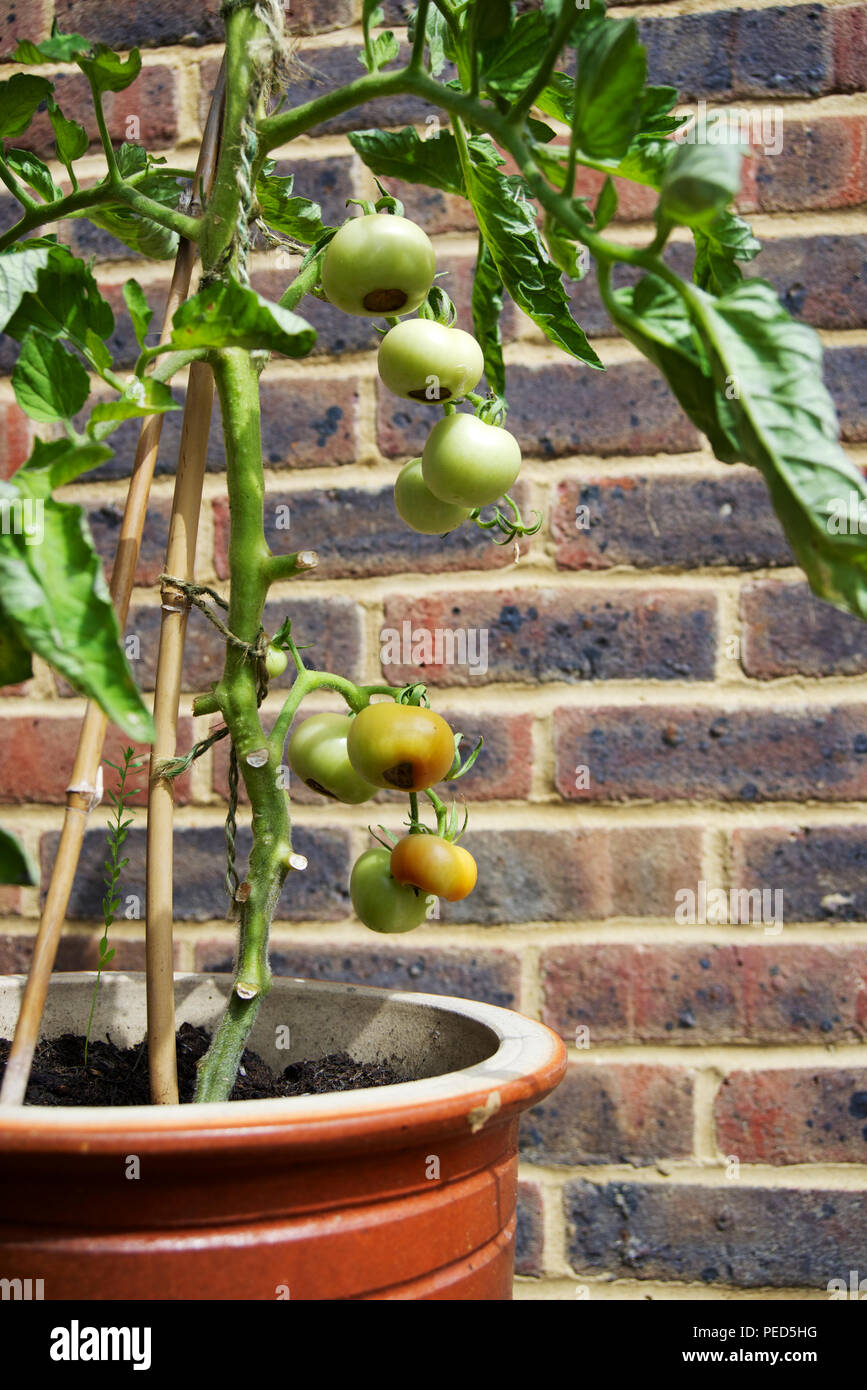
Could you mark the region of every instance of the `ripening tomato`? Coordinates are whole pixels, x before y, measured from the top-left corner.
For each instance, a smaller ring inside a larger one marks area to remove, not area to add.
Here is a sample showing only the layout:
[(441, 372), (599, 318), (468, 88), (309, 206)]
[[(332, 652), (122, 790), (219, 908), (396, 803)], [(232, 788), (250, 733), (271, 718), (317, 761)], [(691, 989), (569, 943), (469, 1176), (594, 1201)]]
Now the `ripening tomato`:
[(432, 493), (425, 483), (422, 474), (422, 460), (417, 458), (409, 461), (401, 470), (395, 482), (394, 493), (395, 508), (402, 520), (418, 533), (429, 535), (443, 535), (462, 524), (469, 515), (469, 509), (443, 502)]
[(467, 332), (429, 320), (417, 318), (404, 321), (392, 327), (382, 340), (378, 353), (378, 370), (383, 383), (396, 395), (433, 404), (463, 396), (477, 385), (484, 371), (484, 359), (478, 342)]
[(477, 865), (471, 854), (460, 846), (448, 841), (441, 836), (423, 833), (411, 833), (400, 840), (391, 853), (391, 873), (397, 883), (411, 885), (452, 902), (465, 898), (472, 892), (477, 880)]
[(412, 221), (394, 214), (380, 213), (353, 218), (344, 224), (327, 246), (321, 272), (322, 286), (329, 301), (346, 313), (370, 317), (412, 313), (423, 303), (434, 280), (436, 265), (434, 249), (425, 232)]
[(397, 884), (390, 871), (391, 852), (384, 848), (376, 848), (364, 852), (355, 863), (350, 878), (350, 895), (354, 910), (363, 924), (372, 930), (383, 933), (399, 933), (409, 931), (422, 924), (427, 914), (427, 895), (412, 886)]
[(288, 759), (291, 769), (305, 784), (321, 794), (348, 804), (359, 804), (368, 800), (376, 794), (377, 788), (356, 773), (347, 756), (347, 739), (353, 720), (351, 716), (334, 713), (322, 713), (307, 718), (298, 726), (289, 742)]
[(450, 727), (442, 717), (428, 709), (388, 702), (368, 706), (352, 719), (347, 742), (349, 760), (358, 775), (377, 786), (412, 791), (425, 790), (444, 778), (453, 765), (455, 754), (455, 739)]
[(516, 438), (504, 428), (486, 423), (472, 414), (454, 413), (446, 416), (435, 425), (426, 442), (422, 457), (422, 471), (425, 484), (442, 501), (473, 509), (490, 504), (503, 497), (518, 476), (521, 464), (521, 452)]

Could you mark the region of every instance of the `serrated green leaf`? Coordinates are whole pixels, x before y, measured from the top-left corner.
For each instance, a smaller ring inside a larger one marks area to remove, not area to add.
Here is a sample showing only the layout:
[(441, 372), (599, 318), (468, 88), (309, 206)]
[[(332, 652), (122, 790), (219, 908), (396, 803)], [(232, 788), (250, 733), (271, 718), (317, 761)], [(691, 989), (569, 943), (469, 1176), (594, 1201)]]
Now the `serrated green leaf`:
[(312, 349), (316, 339), (315, 330), (306, 320), (231, 279), (228, 283), (215, 283), (184, 303), (173, 316), (172, 346), (182, 350), (192, 348), (213, 348), (233, 346), (277, 352), (290, 357), (303, 357)]
[[(157, 260), (171, 259), (176, 255), (179, 239), (177, 233), (144, 216), (123, 204), (107, 204), (88, 210), (85, 216), (95, 225), (108, 232), (130, 248), (148, 259)], [(176, 178), (160, 171), (158, 163), (140, 146), (125, 144), (117, 152), (118, 166), (124, 179), (147, 168), (150, 172), (136, 186), (139, 191), (165, 207), (177, 208), (180, 194), (180, 187)]]
[(7, 885), (36, 886), (39, 882), (39, 870), (28, 850), (15, 836), (0, 828), (0, 883)]
[(747, 222), (731, 211), (725, 211), (704, 230), (697, 228), (693, 231), (696, 249), (693, 279), (700, 287), (715, 295), (724, 294), (742, 279), (739, 263), (752, 261), (762, 248)]
[(51, 99), (48, 103), (48, 111), (55, 137), (55, 149), (58, 160), (71, 170), (71, 164), (85, 154), (89, 147), (89, 137), (85, 128), (73, 120), (66, 118), (55, 102)]
[(140, 285), (135, 279), (131, 278), (123, 285), (123, 294), (125, 303), (132, 322), (136, 338), (140, 348), (144, 346), (151, 321), (153, 317), (153, 311), (149, 306), (144, 292)]
[(256, 196), (264, 222), (271, 228), (307, 246), (313, 245), (323, 234), (326, 229), (321, 219), (321, 207), (318, 203), (300, 196), (291, 196), (294, 180), (292, 176), (285, 177), (274, 174), (271, 169), (265, 169), (256, 184)]
[(395, 59), (399, 53), (399, 43), (390, 30), (373, 37), (370, 31), (383, 23), (384, 13), (376, 0), (364, 0), (362, 11), (362, 25), (365, 39), (365, 43), (358, 55), (358, 61), (371, 73)]
[(49, 247), (37, 247), (13, 248), (0, 256), (0, 330), (8, 331), (7, 325), (18, 309), (24, 296), (36, 289), (40, 272), (47, 266), (50, 254)]
[(85, 57), (78, 53), (74, 59), (98, 93), (123, 91), (135, 81), (141, 70), (142, 62), (139, 50), (134, 48), (125, 59), (105, 45), (95, 44), (91, 51), (91, 56)]
[(89, 346), (88, 334), (94, 334), (103, 341), (114, 332), (114, 316), (111, 307), (101, 294), (94, 276), (88, 265), (65, 247), (55, 243), (39, 250), (45, 261), (37, 272), (36, 282), (20, 300), (13, 315), (7, 320), (5, 331), (20, 342), (32, 328), (37, 328), (47, 336), (68, 338), (86, 351)]
[(606, 179), (597, 201), (594, 217), (596, 230), (603, 230), (611, 221), (616, 214), (618, 205), (617, 193), (613, 182), (610, 176)]
[(32, 676), (32, 665), (31, 654), (23, 642), (13, 622), (6, 617), (0, 624), (0, 687), (18, 684), (27, 680)]
[(461, 196), (465, 193), (456, 143), (450, 131), (442, 129), (432, 138), (422, 139), (413, 127), (407, 127), (399, 132), (372, 130), (350, 133), (348, 137), (353, 147), (372, 171), (380, 177), (397, 178), (419, 183)]
[(645, 49), (639, 40), (636, 22), (632, 19), (618, 20), (607, 19), (605, 23), (592, 27), (579, 46), (578, 79), (574, 102), (574, 128), (580, 149), (596, 158), (620, 158), (626, 153), (640, 128), (646, 67)]
[(587, 365), (601, 369), (602, 363), (572, 316), (559, 269), (548, 257), (536, 224), (534, 206), (525, 198), (523, 180), (506, 176), (491, 165), (476, 165), (471, 169), (470, 198), (481, 231), (503, 283), (514, 300), (556, 345)]
[(47, 79), (29, 74), (17, 74), (10, 79), (0, 83), (0, 139), (14, 138), (22, 134), (29, 126), (37, 109), (52, 94), (53, 86)]
[(500, 318), (503, 307), (503, 286), (502, 281), (485, 242), (480, 238), (478, 259), (474, 275), (471, 302), (474, 334), (482, 350), (485, 367), (485, 375), (489, 388), (498, 395), (505, 396), (506, 384), (500, 325)]
[[(481, 82), (485, 89), (510, 101), (516, 101), (531, 81), (548, 47), (550, 39), (549, 25), (540, 11), (531, 11), (518, 17), (510, 31), (491, 41), (483, 50), (485, 58), (482, 68)], [(475, 3), (473, 9), (479, 8)]]
[(56, 339), (34, 330), (25, 339), (12, 376), (12, 383), (18, 405), (33, 419), (40, 422), (51, 422), (71, 419), (85, 404), (90, 390), (90, 382), (86, 371), (79, 360), (64, 349)]
[[(82, 507), (49, 499), (41, 499), (43, 537), (40, 544), (28, 544), (25, 535), (0, 533), (0, 610), (11, 618), (29, 647), (52, 665), (79, 693), (96, 701), (110, 719), (134, 740), (150, 743), (154, 735), (152, 717), (143, 702), (122, 649), (117, 622), (103, 574), (102, 563), (93, 546)], [(26, 499), (26, 478), (18, 474), (14, 483), (0, 481), (0, 500)]]
[(77, 443), (67, 438), (50, 441), (35, 440), (31, 454), (15, 475), (16, 479), (24, 483), (29, 495), (45, 497), (56, 488), (63, 486), (112, 457), (112, 449), (100, 443)]
[(6, 161), (13, 174), (48, 203), (60, 198), (62, 193), (55, 183), (48, 167), (40, 158), (28, 151), (12, 148), (6, 150)]
[(79, 34), (61, 34), (55, 19), (50, 38), (37, 44), (27, 40), (20, 41), (14, 55), (15, 61), (29, 65), (73, 61), (79, 53), (89, 52), (92, 41)]

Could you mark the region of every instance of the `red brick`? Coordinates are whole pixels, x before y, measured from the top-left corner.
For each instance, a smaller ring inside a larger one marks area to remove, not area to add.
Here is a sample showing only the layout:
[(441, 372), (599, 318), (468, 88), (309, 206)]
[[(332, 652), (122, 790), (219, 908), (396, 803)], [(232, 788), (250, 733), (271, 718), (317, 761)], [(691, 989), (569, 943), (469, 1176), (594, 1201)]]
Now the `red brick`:
[(655, 1065), (572, 1065), (554, 1094), (530, 1111), (522, 1131), (521, 1155), (526, 1161), (556, 1166), (608, 1163), (630, 1163), (638, 1167), (666, 1158), (686, 1158), (692, 1153), (692, 1075), (688, 1070)]
[(118, 49), (125, 50), (134, 47), (159, 47), (178, 43), (199, 44), (221, 41), (225, 31), (219, 15), (222, 0), (125, 0), (121, 6), (114, 0), (54, 0), (58, 21), (62, 32), (78, 32)]
[(0, 428), (0, 479), (8, 479), (30, 454), (33, 438), (33, 428), (29, 419), (17, 405), (10, 402), (0, 407), (0, 417), (2, 421)]
[(852, 824), (819, 826), (801, 825), (735, 830), (732, 837), (732, 872), (736, 887), (784, 887), (786, 922), (867, 921), (867, 826)]
[[(105, 94), (104, 105), (109, 132), (116, 145), (131, 137), (127, 133), (127, 120), (135, 115), (139, 122), (139, 132), (133, 142), (154, 150), (172, 146), (177, 139), (179, 106), (178, 73), (166, 64), (156, 64), (144, 68), (135, 82), (122, 92)], [(67, 118), (76, 120), (88, 131), (93, 148), (100, 144), (90, 89), (83, 74), (47, 74), (55, 83), (56, 99)], [(29, 130), (17, 139), (17, 145), (47, 157), (52, 157), (54, 152), (54, 135), (47, 113), (37, 114)]]
[[(739, 709), (724, 713), (711, 707), (634, 707), (610, 709), (559, 709), (555, 715), (556, 787), (567, 800), (608, 802), (644, 798), (658, 802), (682, 799), (692, 801), (849, 800), (867, 795), (867, 709), (858, 705), (823, 709)], [(575, 767), (589, 767), (589, 786), (576, 786)]]
[(544, 997), (543, 1020), (569, 1040), (575, 1038), (577, 1027), (588, 1029), (580, 1045), (651, 1043), (698, 1046), (724, 1044), (851, 1043), (867, 1037), (867, 947), (846, 944), (812, 945), (771, 943), (759, 945), (658, 945), (609, 942), (552, 947), (544, 952), (541, 964)]
[(834, 63), (835, 85), (841, 91), (862, 91), (867, 89), (867, 7), (863, 3), (839, 8), (832, 11), (834, 46)]
[(52, 0), (13, 0), (0, 9), (0, 55), (8, 61), (11, 57), (18, 42), (23, 39), (39, 42), (49, 36), (54, 6)]
[[(64, 933), (59, 944), (54, 969), (59, 972), (95, 970), (98, 962), (101, 931), (94, 929), (90, 934)], [(34, 922), (32, 935), (7, 934), (0, 936), (0, 974), (25, 974), (30, 966), (36, 929)], [(133, 940), (114, 934), (109, 928), (109, 943), (116, 953), (106, 968), (110, 970), (143, 971), (146, 965), (145, 942)], [(175, 968), (179, 967), (179, 946), (174, 947)]]
[[(137, 586), (147, 587), (156, 583), (165, 566), (171, 505), (167, 499), (150, 499), (135, 580)], [(104, 561), (106, 579), (110, 582), (123, 516), (123, 505), (112, 501), (87, 509), (87, 517), (96, 550)]]
[(518, 1184), (518, 1201), (515, 1262), (515, 1274), (523, 1276), (540, 1276), (544, 1271), (544, 1226), (542, 1192), (539, 1184), (523, 1181)]
[[(438, 948), (416, 945), (406, 936), (402, 945), (351, 945), (329, 946), (323, 938), (307, 943), (293, 941), (292, 945), (279, 940), (272, 942), (270, 962), (275, 975), (341, 982), (395, 990), (470, 998), (502, 1007), (520, 1007), (520, 959), (518, 954), (500, 949)], [(223, 936), (197, 942), (195, 948), (196, 969), (205, 972), (230, 970), (237, 942), (228, 932)], [(384, 940), (371, 933), (370, 941)]]
[[(524, 457), (544, 460), (570, 454), (639, 454), (689, 451), (698, 447), (699, 435), (674, 398), (660, 373), (647, 362), (626, 362), (598, 371), (565, 359), (552, 365), (508, 367), (509, 430), (518, 438)], [(420, 454), (430, 427), (430, 412), (423, 404), (396, 400), (382, 388), (379, 399), (379, 445), (390, 458)]]
[[(70, 779), (80, 725), (79, 719), (46, 715), (15, 715), (0, 719), (0, 762), (4, 770), (0, 801), (16, 804), (35, 803), (62, 804), (65, 799), (65, 791)], [(103, 757), (117, 764), (122, 763), (122, 750), (130, 745), (129, 738), (110, 725)], [(185, 752), (193, 743), (192, 720), (182, 718), (179, 722), (179, 749)], [(181, 803), (190, 800), (190, 774), (184, 774), (175, 780), (176, 799)], [(106, 793), (116, 785), (116, 773), (103, 762)], [(146, 806), (146, 789), (129, 803), (133, 809)], [(146, 768), (130, 785), (147, 789)], [(145, 745), (134, 745), (138, 756), (146, 755), (148, 750)]]
[(867, 629), (862, 621), (814, 597), (806, 584), (760, 580), (744, 586), (741, 593), (741, 616), (743, 627), (742, 663), (744, 671), (754, 678), (766, 680), (799, 674), (815, 677), (859, 674), (867, 670)]
[(718, 1148), (723, 1154), (736, 1156), (743, 1163), (792, 1164), (826, 1162), (861, 1163), (867, 1162), (867, 1069), (827, 1069), (823, 1068), (734, 1072), (725, 1078), (714, 1104)]
[(745, 1178), (720, 1185), (706, 1183), (648, 1184), (620, 1181), (601, 1184), (577, 1180), (566, 1184), (563, 1205), (568, 1226), (568, 1258), (575, 1273), (633, 1279), (670, 1280), (753, 1289), (807, 1287), (827, 1291), (829, 1278), (848, 1280), (850, 1269), (862, 1269), (866, 1229), (863, 1191), (817, 1186), (810, 1189), (788, 1185), (771, 1189), (760, 1183), (750, 1186)]
[(763, 479), (754, 472), (733, 470), (723, 478), (685, 477), (681, 475), (571, 478), (559, 482), (551, 521), (557, 562), (562, 568), (600, 570), (615, 567), (693, 569), (708, 566), (733, 566), (751, 568), (793, 564), (791, 552), (773, 512)]
[(745, 211), (775, 212), (848, 207), (860, 204), (867, 198), (867, 118), (859, 115), (786, 118), (782, 151), (775, 156), (756, 151), (746, 174), (747, 188), (739, 203)]
[(446, 637), (441, 637), (440, 663), (383, 662), (383, 670), (394, 684), (423, 679), (430, 684), (473, 685), (502, 681), (570, 681), (626, 679), (704, 680), (713, 678), (717, 615), (715, 598), (660, 589), (619, 593), (526, 589), (436, 593), (412, 600), (397, 595), (386, 597), (384, 628), (400, 636), (400, 657), (413, 655), (412, 643), (404, 651), (403, 632), (423, 634), (418, 641), (435, 643), (437, 632), (462, 631), (477, 633), (477, 655), (486, 640), (488, 671), (471, 674), (469, 663), (449, 665), (452, 654)]

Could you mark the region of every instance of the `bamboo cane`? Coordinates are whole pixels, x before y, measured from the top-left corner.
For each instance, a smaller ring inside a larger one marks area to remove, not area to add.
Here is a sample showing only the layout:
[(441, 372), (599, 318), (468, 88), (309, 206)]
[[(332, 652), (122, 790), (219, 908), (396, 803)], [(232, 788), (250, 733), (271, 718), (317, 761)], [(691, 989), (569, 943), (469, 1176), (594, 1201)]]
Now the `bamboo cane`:
[[(81, 726), (70, 786), (67, 790), (64, 820), (57, 854), (34, 947), (34, 952), (0, 1094), (0, 1105), (23, 1104), (52, 971), (83, 841), (88, 815), (101, 798), (101, 761), (108, 719), (95, 703), (89, 700)], [(141, 427), (109, 591), (122, 629), (127, 618), (162, 427), (163, 415), (146, 418)], [(222, 69), (215, 87), (196, 172), (194, 202), (211, 187), (215, 170), (225, 86), (225, 73)], [(182, 240), (178, 250), (161, 335), (161, 343), (170, 337), (173, 314), (188, 296), (196, 255), (196, 245)]]
[[(156, 736), (152, 752), (147, 824), (147, 1014), (149, 1067), (151, 1098), (155, 1105), (178, 1102), (173, 981), (173, 781), (154, 774), (154, 767), (175, 756), (182, 669), (189, 602), (179, 589), (164, 581), (162, 593), (162, 617), (156, 678), (154, 713)], [(193, 582), (197, 536), (209, 433), (215, 390), (211, 367), (197, 361), (191, 366), (165, 566), (166, 574), (187, 583)]]

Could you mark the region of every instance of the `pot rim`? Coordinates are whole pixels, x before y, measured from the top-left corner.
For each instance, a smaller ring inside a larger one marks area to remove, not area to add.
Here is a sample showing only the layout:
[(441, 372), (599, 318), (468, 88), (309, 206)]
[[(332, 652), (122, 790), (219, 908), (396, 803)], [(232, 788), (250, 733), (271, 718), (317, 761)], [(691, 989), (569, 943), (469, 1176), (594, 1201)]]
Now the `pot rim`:
[[(387, 1142), (413, 1129), (468, 1127), (473, 1134), (491, 1122), (500, 1125), (544, 1097), (559, 1083), (567, 1067), (564, 1041), (546, 1025), (499, 1006), (459, 998), (279, 975), (273, 979), (272, 990), (291, 984), (323, 995), (348, 993), (469, 1018), (489, 1028), (499, 1043), (493, 1055), (467, 1068), (417, 1080), (361, 1090), (298, 1097), (182, 1105), (97, 1107), (55, 1106), (0, 1107), (0, 1153), (25, 1150), (116, 1151), (119, 1141), (132, 1153), (134, 1143), (148, 1150), (206, 1148), (244, 1137), (244, 1143), (281, 1144), (294, 1148), (343, 1146), (370, 1137)], [(176, 972), (175, 985), (209, 982), (230, 992), (233, 976), (214, 972)], [(102, 980), (135, 982), (145, 987), (144, 972), (115, 972)], [(64, 982), (92, 985), (96, 972), (63, 972)], [(25, 975), (0, 976), (0, 988), (23, 987)]]

